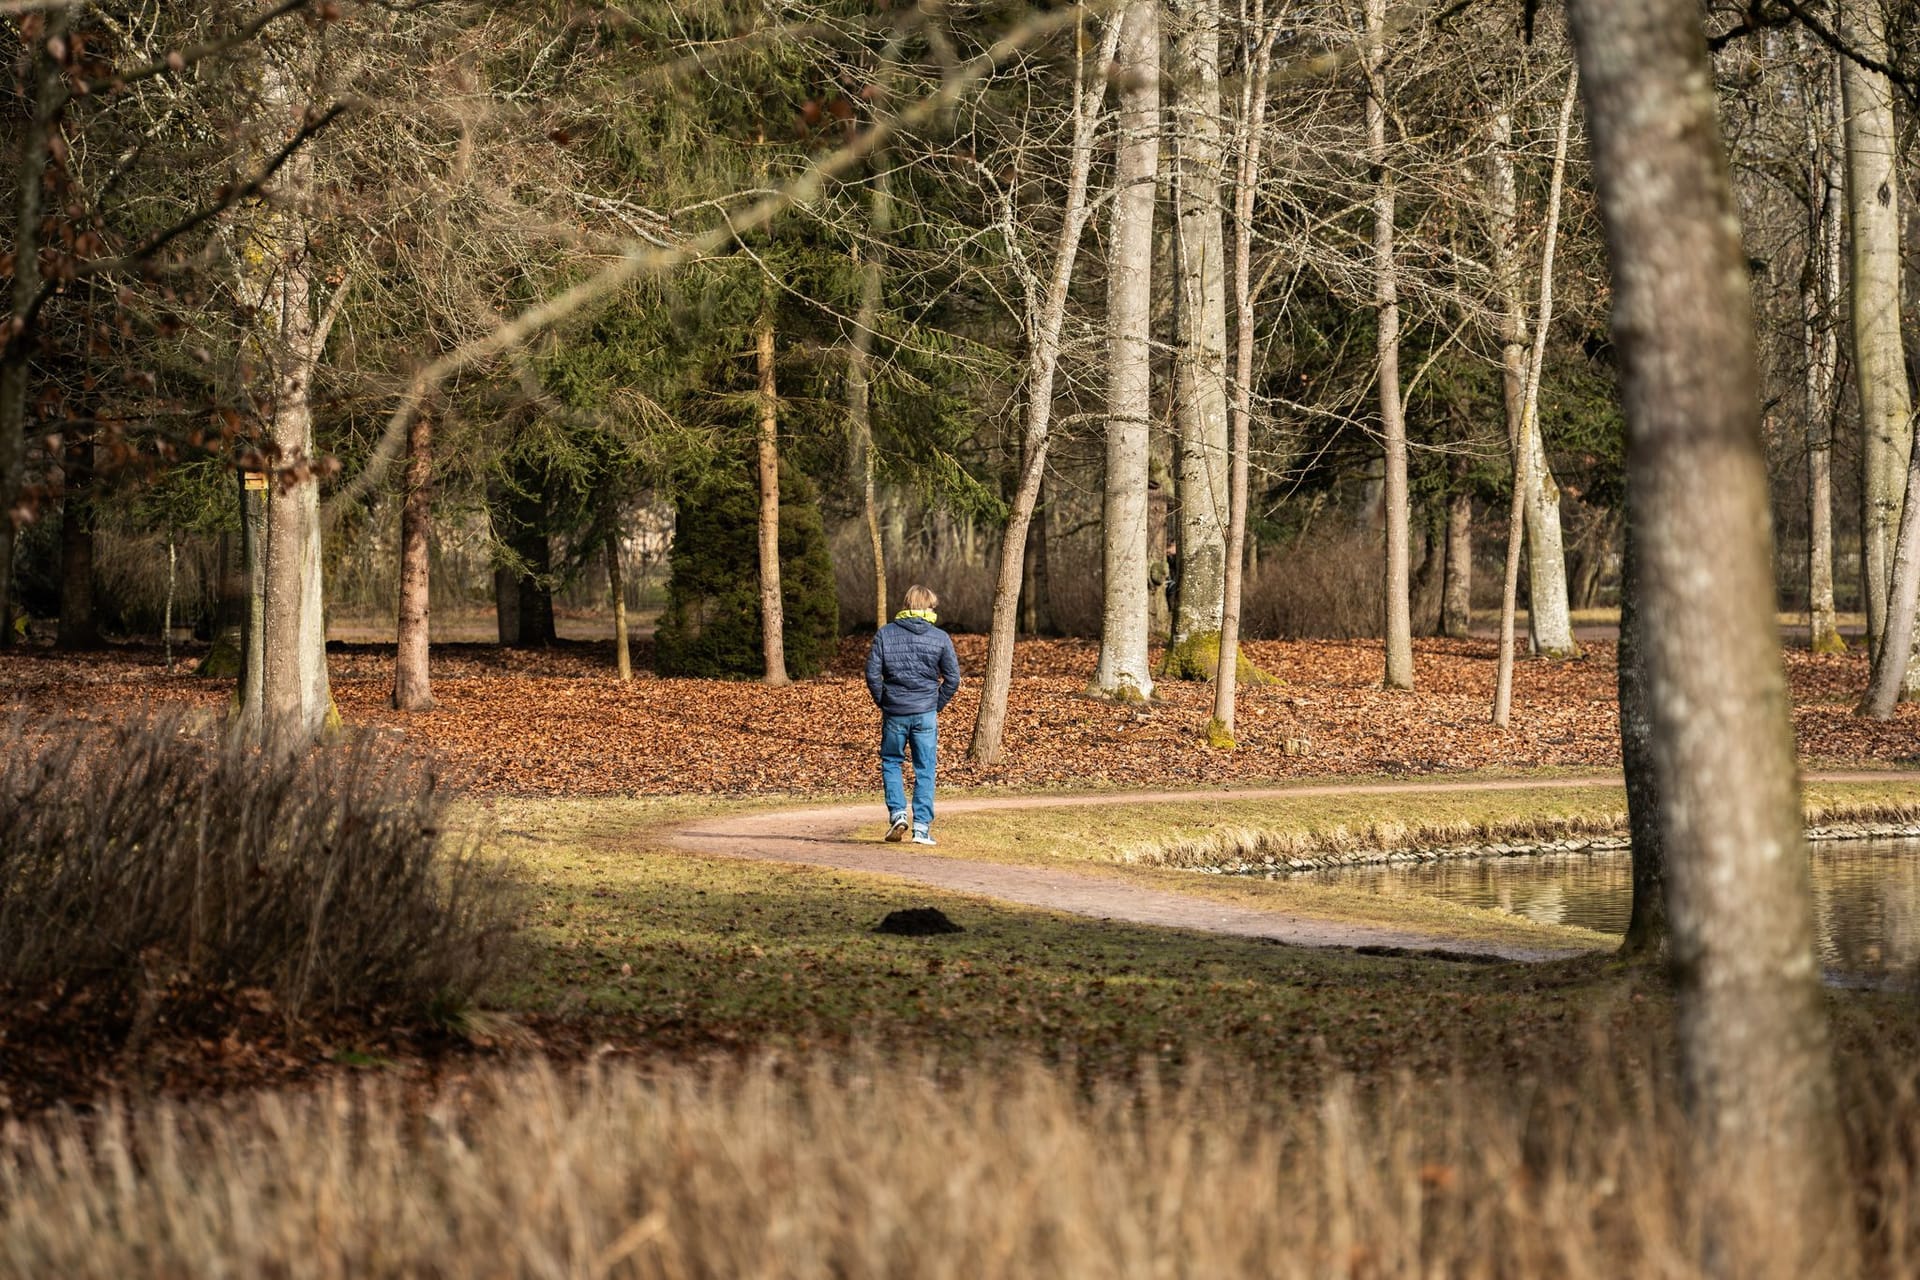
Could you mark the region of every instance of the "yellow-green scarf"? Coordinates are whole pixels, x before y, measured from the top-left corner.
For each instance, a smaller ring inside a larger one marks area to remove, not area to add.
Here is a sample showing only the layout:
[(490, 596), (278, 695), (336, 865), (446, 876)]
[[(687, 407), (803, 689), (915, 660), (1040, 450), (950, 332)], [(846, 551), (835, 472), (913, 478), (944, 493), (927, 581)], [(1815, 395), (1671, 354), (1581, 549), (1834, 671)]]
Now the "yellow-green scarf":
[(895, 621), (911, 618), (916, 618), (924, 621), (931, 625), (937, 625), (937, 614), (935, 610), (929, 609), (902, 609), (896, 615)]

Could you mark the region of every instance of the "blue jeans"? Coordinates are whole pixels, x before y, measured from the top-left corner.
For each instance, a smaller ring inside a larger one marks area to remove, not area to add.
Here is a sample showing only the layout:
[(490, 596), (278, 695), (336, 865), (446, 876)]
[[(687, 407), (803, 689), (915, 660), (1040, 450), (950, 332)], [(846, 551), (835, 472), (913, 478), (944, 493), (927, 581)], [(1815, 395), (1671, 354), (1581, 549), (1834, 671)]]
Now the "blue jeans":
[(910, 751), (914, 773), (912, 820), (916, 829), (927, 829), (933, 819), (937, 744), (937, 712), (927, 712), (913, 715), (883, 715), (880, 754), (884, 792), (889, 818), (907, 810), (902, 767)]

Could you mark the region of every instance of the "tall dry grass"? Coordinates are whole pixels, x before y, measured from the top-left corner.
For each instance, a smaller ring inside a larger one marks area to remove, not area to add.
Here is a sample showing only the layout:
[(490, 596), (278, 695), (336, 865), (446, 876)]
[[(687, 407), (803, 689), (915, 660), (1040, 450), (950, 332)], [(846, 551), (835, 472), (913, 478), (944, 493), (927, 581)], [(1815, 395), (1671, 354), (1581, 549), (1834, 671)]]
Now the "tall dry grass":
[(503, 871), (446, 835), (446, 797), (433, 768), (364, 734), (281, 762), (223, 745), (216, 731), (174, 714), (96, 724), (14, 724), (0, 773), (0, 994), (58, 1005), (84, 996), (96, 1009), (189, 1017), (240, 989), (263, 990), (286, 1015), (390, 1007), (446, 1012), (465, 1004), (493, 974), (512, 912), (511, 890)]
[[(565, 1075), (545, 1066), (518, 1070), (417, 1105), (381, 1082), (199, 1108), (109, 1106), (99, 1117), (10, 1126), (0, 1144), (0, 1271), (18, 1276), (494, 1277), (788, 1277), (826, 1280), (1052, 1278), (1696, 1277), (1717, 1174), (1690, 1159), (1665, 1085), (1597, 1047), (1593, 1070), (1581, 1081), (1360, 1088), (1338, 1080), (1312, 1097), (1289, 1098), (1238, 1072), (1198, 1069), (1178, 1083), (1085, 1084), (1072, 1071), (1004, 1060), (957, 1078), (871, 1057)], [(1920, 1117), (1907, 1069), (1863, 1091), (1853, 1148), (1872, 1276), (1911, 1276), (1920, 1257), (1914, 1196)], [(1753, 1275), (1797, 1228), (1770, 1213), (1761, 1228), (1732, 1241), (1720, 1275)]]

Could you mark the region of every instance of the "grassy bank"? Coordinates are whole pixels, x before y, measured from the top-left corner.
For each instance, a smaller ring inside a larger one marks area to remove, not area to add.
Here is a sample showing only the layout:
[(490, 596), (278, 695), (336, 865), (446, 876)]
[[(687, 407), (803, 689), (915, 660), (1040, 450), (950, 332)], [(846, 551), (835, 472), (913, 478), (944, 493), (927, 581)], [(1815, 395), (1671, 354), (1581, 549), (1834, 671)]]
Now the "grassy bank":
[[(1230, 937), (1111, 924), (946, 894), (882, 878), (663, 851), (663, 825), (689, 817), (691, 802), (500, 801), (487, 813), (531, 902), (523, 963), (494, 1002), (519, 1011), (610, 1020), (621, 1043), (674, 1052), (771, 1044), (805, 1047), (865, 1040), (921, 1048), (962, 1060), (1011, 1048), (1129, 1070), (1136, 1061), (1215, 1054), (1307, 1080), (1335, 1068), (1440, 1070), (1465, 1058), (1509, 1062), (1564, 1045), (1565, 1026), (1600, 1005), (1631, 1021), (1654, 996), (1594, 960), (1549, 966), (1483, 965), (1310, 950)], [(933, 939), (896, 938), (871, 932), (890, 909), (931, 905), (946, 911), (966, 932)], [(1438, 903), (1424, 920), (1506, 927), (1504, 917)], [(1587, 935), (1514, 921), (1512, 936), (1566, 944)], [(1123, 873), (1197, 881), (1190, 874), (1138, 867)], [(1251, 896), (1279, 888), (1263, 884), (1242, 889)]]
[[(1211, 866), (1248, 857), (1310, 857), (1364, 850), (1395, 850), (1495, 842), (1520, 842), (1626, 831), (1625, 791), (1612, 785), (1552, 787), (1512, 791), (1486, 789), (1241, 799), (1229, 793), (1194, 802), (958, 813), (939, 820), (944, 849), (958, 856), (1019, 861), (1062, 860), (1084, 863), (1179, 867)], [(1809, 824), (1843, 821), (1912, 821), (1920, 817), (1920, 787), (1909, 781), (1814, 784), (1804, 790), (1803, 803)], [(883, 827), (878, 821), (860, 834), (877, 838)]]

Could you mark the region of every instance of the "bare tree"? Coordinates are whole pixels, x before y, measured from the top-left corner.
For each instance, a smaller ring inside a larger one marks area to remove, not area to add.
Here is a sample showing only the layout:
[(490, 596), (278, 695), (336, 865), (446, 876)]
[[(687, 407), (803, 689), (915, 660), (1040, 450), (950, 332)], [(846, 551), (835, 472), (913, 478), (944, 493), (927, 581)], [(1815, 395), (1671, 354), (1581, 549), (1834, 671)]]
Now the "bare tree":
[[(1787, 699), (1774, 615), (1767, 486), (1750, 296), (1698, 6), (1691, 0), (1571, 0), (1568, 6), (1583, 78), (1593, 164), (1613, 270), (1613, 325), (1628, 434), (1627, 475), (1635, 530), (1647, 697), (1667, 868), (1681, 1062), (1704, 1164), (1729, 1196), (1710, 1210), (1713, 1269), (1725, 1275), (1852, 1275), (1854, 1259), (1840, 1124), (1831, 1067)], [(1793, 1220), (1795, 1249), (1756, 1255), (1751, 1242), (1783, 1238), (1755, 1228), (1776, 1215)]]
[(1388, 112), (1384, 74), (1386, 58), (1387, 0), (1367, 0), (1365, 13), (1367, 94), (1365, 107), (1369, 157), (1375, 176), (1373, 247), (1374, 301), (1377, 320), (1376, 373), (1384, 458), (1385, 549), (1385, 687), (1410, 690), (1414, 683), (1411, 636), (1407, 443), (1400, 370), (1398, 271), (1395, 259), (1395, 176), (1388, 162)]
[[(1820, 111), (1806, 111), (1807, 262), (1801, 280), (1801, 312), (1804, 329), (1806, 442), (1808, 463), (1808, 558), (1809, 644), (1814, 653), (1844, 653), (1847, 646), (1837, 627), (1833, 577), (1832, 438), (1839, 339), (1837, 313), (1840, 305), (1844, 231), (1841, 206), (1846, 190), (1846, 160), (1839, 143), (1845, 131), (1838, 59), (1828, 56), (1821, 59), (1827, 70), (1825, 129)], [(1813, 76), (1808, 76), (1808, 106), (1821, 99)]]
[[(1504, 729), (1509, 723), (1515, 650), (1515, 618), (1521, 535), (1526, 522), (1526, 504), (1534, 488), (1532, 471), (1536, 458), (1533, 444), (1538, 436), (1539, 396), (1553, 314), (1553, 291), (1556, 251), (1573, 114), (1577, 99), (1578, 68), (1569, 73), (1557, 128), (1545, 234), (1541, 254), (1539, 296), (1531, 354), (1524, 358), (1525, 379), (1517, 418), (1510, 417), (1510, 446), (1514, 460), (1513, 483), (1493, 718), (1493, 724)], [(1564, 588), (1564, 559), (1561, 563)]]
[[(1530, 418), (1525, 410), (1529, 339), (1528, 322), (1521, 294), (1522, 273), (1511, 109), (1503, 105), (1494, 111), (1491, 155), (1494, 271), (1499, 289), (1504, 394), (1509, 438), (1520, 441), (1527, 453), (1524, 516), (1529, 586), (1529, 629), (1537, 652), (1548, 658), (1576, 657), (1578, 650), (1572, 631), (1559, 491), (1550, 469), (1537, 413)], [(1563, 135), (1556, 134), (1556, 151), (1561, 150)]]
[[(1227, 289), (1221, 206), (1223, 152), (1220, 77), (1220, 0), (1194, 0), (1174, 9), (1167, 77), (1171, 92), (1167, 115), (1173, 155), (1176, 267), (1175, 429), (1178, 441), (1178, 486), (1180, 573), (1167, 670), (1181, 677), (1204, 677), (1206, 650), (1217, 646), (1223, 608), (1226, 531), (1228, 518)], [(1190, 652), (1191, 662), (1179, 662), (1174, 655)]]
[[(1893, 94), (1887, 75), (1862, 65), (1858, 58), (1842, 57), (1841, 62), (1847, 165), (1848, 221), (1851, 237), (1851, 311), (1855, 370), (1863, 427), (1863, 540), (1868, 649), (1877, 664), (1883, 659), (1881, 642), (1888, 626), (1888, 597), (1904, 475), (1912, 444), (1912, 416), (1901, 333), (1901, 234)], [(1884, 0), (1838, 0), (1839, 34), (1861, 57), (1885, 64), (1888, 54)]]
[(428, 413), (416, 414), (409, 429), (408, 456), (402, 504), (399, 591), (397, 616), (395, 677), (391, 700), (396, 709), (413, 711), (430, 709), (435, 705), (431, 690), (429, 666), (430, 620), (430, 550), (433, 460), (431, 422)]
[[(1025, 325), (1027, 342), (1021, 472), (1010, 509), (996, 579), (986, 667), (968, 757), (978, 764), (997, 764), (1005, 757), (1003, 742), (1027, 538), (1043, 483), (1052, 428), (1056, 377), (1061, 354), (1061, 338), (1079, 246), (1092, 211), (1089, 185), (1109, 70), (1117, 58), (1124, 24), (1110, 20), (1094, 59), (1076, 56), (1071, 105), (1072, 126), (1059, 227), (1047, 276), (1026, 270)], [(1007, 193), (1009, 244), (1019, 244), (1011, 223), (1012, 192)]]
[(1102, 533), (1104, 575), (1101, 649), (1088, 691), (1099, 696), (1131, 701), (1150, 698), (1148, 579), (1147, 565), (1153, 227), (1160, 134), (1160, 44), (1158, 0), (1126, 0), (1115, 78), (1119, 101), (1112, 217), (1107, 260), (1108, 400)]

